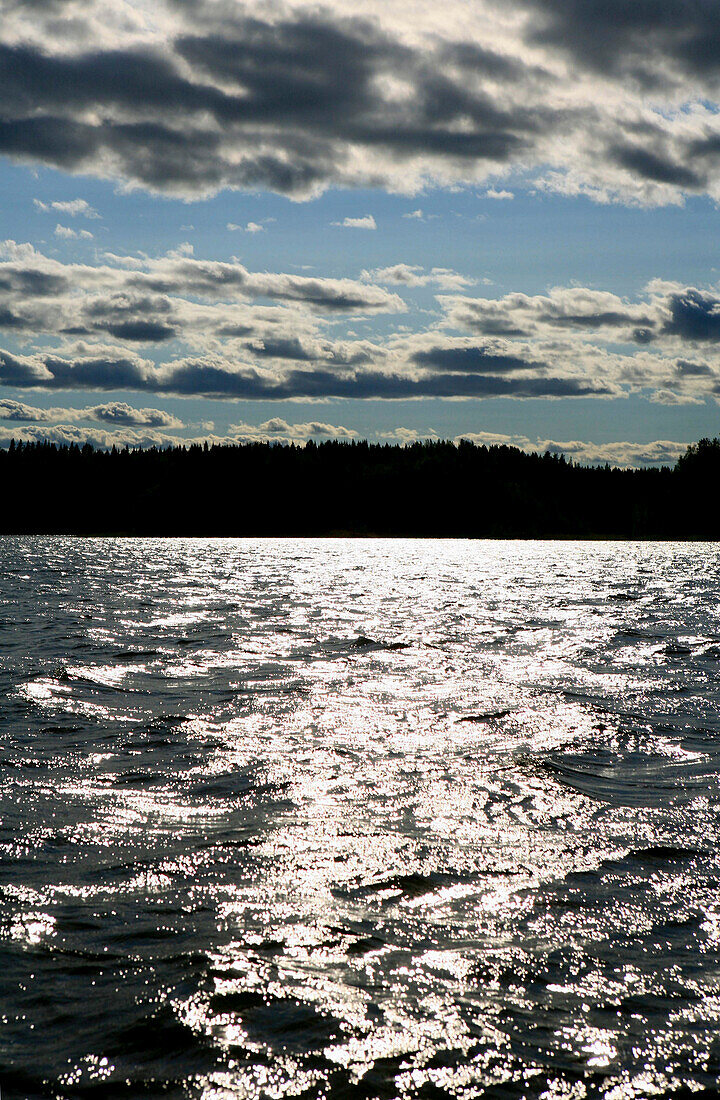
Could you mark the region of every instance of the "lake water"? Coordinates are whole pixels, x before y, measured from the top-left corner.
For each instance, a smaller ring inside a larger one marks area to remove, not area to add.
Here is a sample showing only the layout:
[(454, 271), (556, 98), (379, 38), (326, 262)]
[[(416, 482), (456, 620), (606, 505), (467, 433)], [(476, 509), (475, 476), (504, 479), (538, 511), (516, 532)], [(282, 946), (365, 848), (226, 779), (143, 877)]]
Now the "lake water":
[(720, 548), (698, 544), (368, 540), (209, 540), (6, 538), (0, 541), (0, 779), (0, 1082), (3, 1100), (314, 1098), (536, 1097), (551, 1100), (717, 1095), (720, 1062)]

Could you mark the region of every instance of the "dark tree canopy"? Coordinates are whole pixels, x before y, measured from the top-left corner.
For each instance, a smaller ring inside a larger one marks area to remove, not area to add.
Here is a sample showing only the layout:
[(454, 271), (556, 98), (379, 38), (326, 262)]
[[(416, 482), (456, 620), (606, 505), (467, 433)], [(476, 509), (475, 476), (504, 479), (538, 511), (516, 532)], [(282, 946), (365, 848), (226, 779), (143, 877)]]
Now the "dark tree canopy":
[(0, 533), (276, 536), (335, 534), (482, 537), (639, 538), (720, 538), (720, 518), (713, 499), (720, 480), (720, 439), (704, 439), (687, 449), (674, 468), (630, 469), (578, 466), (558, 454), (529, 454), (512, 447), (431, 441), (402, 446), (330, 441), (302, 447), (256, 443), (234, 446), (193, 446), (164, 449), (105, 451), (46, 443), (16, 443), (0, 453), (0, 472), (3, 495)]

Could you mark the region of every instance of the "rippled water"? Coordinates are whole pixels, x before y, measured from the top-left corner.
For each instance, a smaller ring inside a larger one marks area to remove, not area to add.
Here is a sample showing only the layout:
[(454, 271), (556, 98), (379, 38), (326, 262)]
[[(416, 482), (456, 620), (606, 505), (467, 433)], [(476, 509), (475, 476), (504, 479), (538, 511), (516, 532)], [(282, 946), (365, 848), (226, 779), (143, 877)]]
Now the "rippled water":
[(717, 1093), (720, 1064), (720, 796), (720, 550), (711, 545), (377, 540), (201, 540), (17, 538), (1, 540), (0, 1078), (3, 1100), (40, 1098), (455, 1097), (629, 1098)]

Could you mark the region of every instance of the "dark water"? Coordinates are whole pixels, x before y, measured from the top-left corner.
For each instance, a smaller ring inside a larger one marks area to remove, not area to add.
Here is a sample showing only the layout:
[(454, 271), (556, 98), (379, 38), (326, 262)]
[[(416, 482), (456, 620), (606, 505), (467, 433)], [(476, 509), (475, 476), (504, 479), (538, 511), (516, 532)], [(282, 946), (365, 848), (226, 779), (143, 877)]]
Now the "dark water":
[(0, 1079), (3, 1100), (106, 1098), (536, 1097), (545, 1100), (717, 1095), (720, 1066), (720, 550), (708, 545), (336, 540), (89, 540), (28, 538), (1, 540)]

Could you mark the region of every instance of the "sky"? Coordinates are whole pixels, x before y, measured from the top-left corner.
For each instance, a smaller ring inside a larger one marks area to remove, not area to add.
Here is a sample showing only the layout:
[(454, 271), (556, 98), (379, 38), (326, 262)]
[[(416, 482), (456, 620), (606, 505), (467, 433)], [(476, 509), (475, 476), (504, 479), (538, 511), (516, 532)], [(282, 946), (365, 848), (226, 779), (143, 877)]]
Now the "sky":
[(0, 0), (0, 446), (12, 438), (151, 446), (191, 440), (301, 442), (333, 438), (405, 443), (424, 438), (468, 439), (564, 452), (578, 461), (642, 465), (673, 462), (691, 441), (720, 433), (720, 13), (716, 0), (338, 0), (327, 3), (208, 0)]

